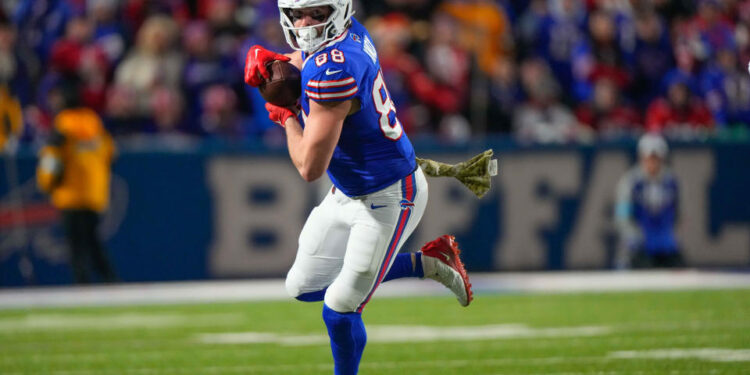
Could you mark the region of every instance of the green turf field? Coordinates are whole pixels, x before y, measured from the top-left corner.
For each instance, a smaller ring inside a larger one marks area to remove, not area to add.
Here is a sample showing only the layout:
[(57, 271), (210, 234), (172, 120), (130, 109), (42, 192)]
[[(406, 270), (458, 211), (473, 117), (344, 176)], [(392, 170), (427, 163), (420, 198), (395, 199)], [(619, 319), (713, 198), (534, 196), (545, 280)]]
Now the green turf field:
[[(450, 298), (373, 299), (364, 313), (369, 339), (359, 374), (750, 374), (750, 290), (721, 291), (570, 294), (480, 295), (469, 308), (462, 308)], [(0, 312), (0, 374), (332, 374), (332, 365), (320, 313), (321, 305), (290, 302), (258, 303), (17, 310)]]

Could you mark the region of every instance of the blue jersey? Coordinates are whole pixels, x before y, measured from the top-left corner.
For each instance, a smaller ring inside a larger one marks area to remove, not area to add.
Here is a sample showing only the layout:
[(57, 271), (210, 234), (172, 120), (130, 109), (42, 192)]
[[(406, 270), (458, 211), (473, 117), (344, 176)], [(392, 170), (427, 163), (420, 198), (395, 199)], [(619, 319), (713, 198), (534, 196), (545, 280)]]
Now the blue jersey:
[(679, 193), (677, 181), (673, 174), (668, 171), (664, 171), (654, 179), (649, 179), (640, 168), (636, 167), (627, 174), (621, 184), (624, 184), (619, 188), (624, 189), (622, 202), (630, 207), (622, 207), (630, 212), (630, 216), (640, 230), (642, 237), (641, 247), (649, 254), (678, 252), (678, 248), (674, 232), (677, 217), (677, 213)]
[(385, 84), (376, 51), (368, 32), (359, 22), (352, 18), (350, 29), (320, 50), (310, 55), (303, 53), (301, 112), (301, 124), (309, 112), (309, 100), (320, 102), (331, 102), (358, 99), (360, 109), (347, 117), (327, 171), (335, 187), (348, 196), (361, 196), (383, 189), (410, 174), (416, 169), (416, 162), (413, 148), (396, 115), (396, 111)]

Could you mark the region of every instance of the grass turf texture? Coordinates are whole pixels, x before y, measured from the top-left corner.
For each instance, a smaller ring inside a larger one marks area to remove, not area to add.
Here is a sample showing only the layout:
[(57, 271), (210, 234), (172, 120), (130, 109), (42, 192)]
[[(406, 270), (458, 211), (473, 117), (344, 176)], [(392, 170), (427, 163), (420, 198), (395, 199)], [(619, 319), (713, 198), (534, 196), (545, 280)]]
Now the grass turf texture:
[[(534, 329), (590, 326), (607, 327), (607, 332), (591, 336), (547, 337), (532, 336), (456, 341), (450, 340), (396, 343), (368, 343), (359, 374), (746, 374), (750, 373), (750, 290), (610, 293), (586, 294), (480, 295), (469, 308), (461, 308), (451, 297), (394, 299), (374, 298), (363, 314), (366, 325), (476, 326), (504, 324), (522, 324)], [(271, 343), (241, 344), (206, 344), (197, 339), (202, 333), (259, 332), (293, 335), (322, 335), (325, 331), (321, 317), (321, 303), (290, 302), (249, 303), (14, 310), (0, 311), (0, 374), (64, 374), (68, 375), (109, 374), (333, 374), (328, 343), (294, 346)], [(691, 357), (666, 359), (619, 358), (612, 352), (710, 348), (741, 350), (746, 353), (724, 362)]]

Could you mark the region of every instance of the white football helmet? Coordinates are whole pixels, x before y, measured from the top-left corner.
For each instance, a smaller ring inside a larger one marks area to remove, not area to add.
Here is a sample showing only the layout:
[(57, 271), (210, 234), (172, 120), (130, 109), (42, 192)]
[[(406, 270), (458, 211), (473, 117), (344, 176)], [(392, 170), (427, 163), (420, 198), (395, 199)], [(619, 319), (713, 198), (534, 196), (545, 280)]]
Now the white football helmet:
[[(343, 33), (349, 27), (351, 17), (354, 13), (352, 7), (352, 0), (278, 0), (278, 5), (280, 12), (280, 23), (284, 30), (287, 43), (294, 49), (310, 53), (316, 51), (326, 43), (334, 39)], [(303, 27), (295, 27), (291, 14), (291, 9), (300, 9), (317, 6), (328, 6), (332, 8), (332, 12), (326, 21), (318, 25)], [(323, 33), (318, 33), (317, 28), (323, 27)]]

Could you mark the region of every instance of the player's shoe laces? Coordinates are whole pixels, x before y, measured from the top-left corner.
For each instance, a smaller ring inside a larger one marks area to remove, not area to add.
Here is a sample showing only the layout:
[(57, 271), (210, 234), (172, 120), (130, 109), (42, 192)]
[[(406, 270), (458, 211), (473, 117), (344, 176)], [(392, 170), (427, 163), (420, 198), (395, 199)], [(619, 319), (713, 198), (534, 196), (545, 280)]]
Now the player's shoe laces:
[(444, 235), (434, 240), (429, 242), (422, 247), (422, 264), (425, 277), (433, 279), (443, 284), (453, 292), (462, 306), (468, 306), (473, 299), (473, 294), (467, 273), (463, 263), (459, 257), (460, 251), (454, 237), (449, 235)]

